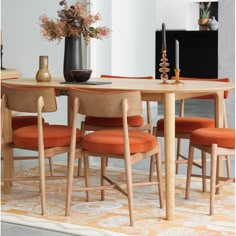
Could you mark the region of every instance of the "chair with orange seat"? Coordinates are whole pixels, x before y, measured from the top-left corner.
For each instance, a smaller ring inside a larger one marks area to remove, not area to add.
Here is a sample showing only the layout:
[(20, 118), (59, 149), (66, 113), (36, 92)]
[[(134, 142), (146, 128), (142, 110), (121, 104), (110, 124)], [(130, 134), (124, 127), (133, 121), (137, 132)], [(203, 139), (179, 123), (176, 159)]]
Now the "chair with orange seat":
[[(214, 119), (202, 117), (196, 117), (184, 116), (184, 100), (181, 100), (180, 106), (179, 117), (175, 117), (175, 136), (177, 139), (177, 144), (176, 167), (176, 174), (178, 174), (178, 170), (179, 164), (187, 164), (188, 160), (186, 156), (181, 153), (181, 140), (184, 139), (189, 140), (192, 131), (199, 128), (210, 128), (215, 127), (215, 124)], [(153, 132), (157, 137), (163, 137), (164, 135), (164, 119), (159, 119), (157, 122), (156, 127), (154, 127)], [(210, 79), (194, 78), (180, 77), (180, 80), (205, 80), (209, 81), (230, 82), (229, 78)], [(194, 98), (195, 99), (209, 99), (214, 100), (215, 98), (213, 94), (212, 95), (208, 95)], [(227, 171), (229, 177), (230, 175), (230, 161), (228, 157), (227, 156), (226, 162), (227, 166)], [(226, 127), (227, 126), (225, 106), (224, 107), (224, 127)], [(228, 96), (228, 91), (224, 91), (224, 98), (226, 99)], [(203, 167), (196, 162), (193, 164), (199, 168)], [(205, 155), (203, 151), (202, 156), (202, 161), (203, 163), (205, 159)], [(203, 189), (205, 189), (205, 184), (203, 181)], [(171, 78), (175, 80), (175, 77)], [(183, 160), (180, 159), (182, 158)]]
[[(15, 114), (15, 112), (13, 112), (12, 118), (12, 122), (11, 127), (12, 125), (12, 130), (16, 130), (17, 129), (26, 126), (33, 125), (37, 124), (37, 116), (33, 115), (23, 115)], [(35, 156), (14, 156), (14, 160), (23, 160), (36, 159), (39, 157)], [(52, 157), (48, 157), (49, 161), (49, 165), (51, 174), (52, 176), (54, 174), (53, 170), (53, 166)], [(2, 142), (4, 139), (4, 129), (3, 124), (1, 128), (1, 132)], [(3, 152), (4, 146), (2, 144), (1, 149)], [(43, 123), (46, 121), (42, 117)], [(1, 160), (3, 159), (1, 156)]]
[[(11, 173), (7, 173), (14, 176), (6, 179), (6, 174), (2, 180), (3, 181), (11, 181), (40, 180), (41, 211), (43, 215), (46, 213), (46, 202), (45, 183), (46, 179), (61, 179), (63, 176), (45, 176), (45, 158), (64, 153), (70, 153), (76, 151), (71, 149), (70, 145), (71, 141), (72, 131), (71, 127), (63, 125), (55, 125), (43, 124), (42, 114), (45, 112), (54, 112), (57, 110), (56, 97), (54, 89), (39, 87), (33, 89), (31, 88), (17, 87), (5, 85), (2, 85), (2, 92), (3, 96), (2, 99), (4, 116), (7, 112), (15, 111), (20, 112), (33, 113), (37, 113), (37, 124), (22, 127), (13, 131), (12, 135), (12, 142), (9, 142), (6, 138), (4, 141), (7, 148), (15, 148), (34, 151), (38, 151), (39, 169), (39, 176), (23, 177), (16, 177)], [(82, 136), (80, 130), (73, 130), (77, 143), (81, 142)], [(11, 130), (12, 121), (4, 119), (3, 123), (4, 127), (6, 125)], [(5, 159), (3, 155), (3, 168)], [(78, 147), (78, 156), (80, 157), (79, 149)]]
[[(73, 120), (77, 121), (77, 112), (83, 115), (108, 118), (115, 117), (122, 119), (122, 129), (116, 129), (114, 128), (99, 130), (84, 135), (82, 143), (84, 160), (85, 179), (87, 179), (87, 188), (77, 189), (77, 190), (90, 190), (101, 189), (101, 199), (104, 200), (104, 189), (116, 189), (128, 197), (128, 201), (130, 220), (130, 225), (134, 224), (133, 190), (133, 186), (140, 186), (158, 184), (160, 203), (160, 207), (163, 208), (163, 201), (162, 180), (161, 167), (160, 146), (156, 139), (156, 137), (147, 132), (139, 130), (129, 130), (128, 117), (133, 116), (141, 115), (142, 111), (142, 106), (141, 95), (139, 91), (119, 91), (103, 92), (91, 90), (71, 89), (69, 95), (74, 103), (74, 111)], [(151, 156), (155, 157), (157, 172), (157, 181), (151, 182), (133, 183), (132, 176), (132, 165)], [(106, 176), (106, 158), (114, 158), (124, 160), (125, 166), (126, 182), (122, 185), (116, 183)], [(89, 182), (88, 163), (89, 156), (101, 157), (101, 186), (90, 186)], [(68, 199), (71, 199), (73, 168), (74, 163), (72, 157), (70, 164), (68, 186)], [(67, 215), (69, 215), (70, 209), (70, 200), (67, 205)], [(74, 123), (74, 130), (76, 124)], [(108, 185), (104, 183), (107, 181)]]
[[(82, 122), (81, 127), (81, 131), (84, 132), (89, 131), (93, 131), (106, 128), (110, 129), (111, 127), (116, 128), (114, 127), (121, 128), (122, 126), (122, 119), (111, 117), (110, 118), (86, 116), (84, 122)], [(144, 119), (142, 115), (134, 116), (128, 118), (128, 124), (130, 128), (133, 128), (141, 130), (146, 130), (150, 132), (152, 132), (152, 123), (151, 114), (150, 103), (146, 101), (146, 115), (147, 123), (144, 122)], [(99, 77), (104, 78), (110, 78), (117, 79), (115, 78), (126, 79), (153, 79), (153, 77), (151, 76), (135, 77), (125, 76), (121, 76), (107, 75), (103, 74)]]
[[(102, 117), (86, 116), (84, 121), (81, 122), (81, 130), (83, 134), (86, 132), (94, 131), (102, 129), (118, 128), (118, 129), (122, 128), (123, 123), (121, 118), (113, 117)], [(128, 117), (128, 124), (130, 129), (143, 130), (147, 131), (151, 133), (152, 133), (152, 120), (150, 104), (147, 100), (146, 105), (146, 122), (144, 121), (144, 117), (141, 115)], [(151, 76), (138, 76), (134, 77), (128, 76), (119, 76), (103, 74), (99, 77), (103, 78), (122, 79), (153, 79), (153, 77)], [(78, 172), (79, 175), (81, 168), (81, 159), (79, 159)]]
[[(218, 188), (226, 184), (230, 183), (235, 182), (235, 178), (225, 177), (219, 176), (218, 172), (220, 168), (218, 167), (220, 160), (221, 156), (235, 156), (235, 129), (227, 128), (202, 128), (200, 129), (194, 130), (190, 136), (190, 147), (188, 159), (188, 167), (187, 174), (186, 191), (185, 198), (189, 199), (190, 186), (191, 180), (191, 176), (205, 178), (210, 178), (210, 208), (209, 213), (211, 216), (214, 212), (214, 203), (215, 193)], [(194, 147), (202, 151), (206, 152), (210, 154), (210, 176), (202, 175), (192, 175), (193, 156), (194, 152)]]
[[(21, 128), (23, 127), (37, 124), (37, 116), (23, 115), (16, 115), (12, 117), (12, 129), (13, 131), (19, 128)], [(14, 160), (23, 160), (36, 159), (39, 157), (35, 156), (14, 156)], [(54, 175), (53, 162), (53, 158), (51, 157), (46, 158), (49, 160), (49, 166), (51, 175)], [(4, 127), (2, 127), (2, 138), (4, 141)], [(44, 118), (43, 117), (42, 120), (44, 124), (45, 122)], [(2, 152), (4, 147), (5, 146), (2, 146)], [(3, 159), (1, 156), (1, 160)]]

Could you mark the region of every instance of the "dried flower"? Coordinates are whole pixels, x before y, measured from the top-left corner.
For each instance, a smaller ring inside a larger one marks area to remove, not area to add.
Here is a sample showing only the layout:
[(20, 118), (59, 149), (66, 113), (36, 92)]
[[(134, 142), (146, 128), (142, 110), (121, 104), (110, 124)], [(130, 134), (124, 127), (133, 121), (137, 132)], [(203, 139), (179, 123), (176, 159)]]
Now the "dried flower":
[(40, 16), (40, 29), (41, 33), (44, 37), (50, 41), (58, 40), (60, 42), (63, 37), (67, 37), (80, 36), (82, 35), (87, 44), (91, 38), (103, 39), (101, 38), (106, 37), (110, 35), (110, 29), (104, 26), (102, 27), (96, 27), (92, 26), (98, 21), (101, 20), (101, 16), (98, 12), (95, 16), (88, 13), (87, 6), (89, 4), (80, 3), (82, 2), (77, 2), (75, 5), (69, 6), (66, 0), (59, 1), (59, 5), (63, 7), (63, 9), (57, 11), (58, 19), (53, 20), (48, 17), (44, 14)]
[(210, 10), (211, 4), (211, 2), (206, 3), (202, 2), (199, 3), (200, 11), (200, 19), (208, 19), (210, 14), (211, 8)]

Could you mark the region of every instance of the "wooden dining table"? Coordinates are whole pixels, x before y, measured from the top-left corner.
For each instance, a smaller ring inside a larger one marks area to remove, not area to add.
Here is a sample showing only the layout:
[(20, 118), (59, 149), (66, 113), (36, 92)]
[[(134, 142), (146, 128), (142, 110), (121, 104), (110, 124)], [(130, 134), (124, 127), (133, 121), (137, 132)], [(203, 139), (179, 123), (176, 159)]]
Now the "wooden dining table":
[[(21, 78), (17, 80), (12, 80), (2, 81), (2, 83), (17, 86), (36, 87), (38, 86), (53, 87), (56, 91), (58, 95), (67, 95), (69, 89), (75, 87), (77, 88), (103, 90), (140, 90), (143, 101), (155, 101), (163, 103), (164, 111), (164, 118), (165, 122), (164, 137), (165, 164), (165, 168), (166, 206), (166, 220), (175, 220), (175, 101), (181, 99), (192, 98), (197, 97), (202, 95), (213, 94), (215, 95), (215, 121), (216, 127), (223, 127), (223, 95), (225, 90), (231, 90), (235, 88), (235, 84), (223, 82), (198, 80), (199, 81), (190, 80), (186, 81), (182, 84), (173, 84), (173, 80), (169, 80), (167, 84), (163, 84), (161, 80), (132, 79), (96, 78), (89, 78), (89, 84), (73, 83), (63, 83), (65, 82), (63, 78), (54, 78), (49, 82), (38, 82), (33, 78)], [(10, 178), (12, 174), (12, 150), (4, 150), (3, 156), (4, 160), (4, 178)], [(4, 193), (10, 193), (12, 185), (10, 181), (4, 181)], [(11, 130), (6, 130), (5, 142), (12, 142)], [(71, 124), (71, 116), (72, 112), (69, 105), (71, 101), (68, 98), (68, 124)], [(4, 117), (9, 120), (11, 118), (11, 114), (7, 112)], [(98, 82), (104, 82), (104, 84), (95, 84)]]

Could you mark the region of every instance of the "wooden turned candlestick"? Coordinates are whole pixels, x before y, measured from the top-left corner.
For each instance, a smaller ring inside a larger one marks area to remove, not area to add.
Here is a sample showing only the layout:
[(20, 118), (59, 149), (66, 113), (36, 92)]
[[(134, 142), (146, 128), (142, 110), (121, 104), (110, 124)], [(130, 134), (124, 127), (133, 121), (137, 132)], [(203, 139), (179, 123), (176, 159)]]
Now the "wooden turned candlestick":
[(171, 70), (167, 67), (171, 64), (168, 63), (167, 52), (166, 50), (162, 50), (162, 54), (161, 63), (159, 64), (161, 68), (160, 67), (159, 72), (161, 72), (160, 80), (161, 79), (163, 83), (164, 84), (168, 84), (167, 79), (168, 81), (168, 75), (167, 73)]

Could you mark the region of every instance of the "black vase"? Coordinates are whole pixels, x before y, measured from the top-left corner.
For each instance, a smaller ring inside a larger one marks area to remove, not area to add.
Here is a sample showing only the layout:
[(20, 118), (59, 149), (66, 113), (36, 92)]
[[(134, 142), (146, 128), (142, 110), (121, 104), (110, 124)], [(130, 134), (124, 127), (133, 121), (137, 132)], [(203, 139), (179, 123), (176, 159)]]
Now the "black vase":
[(73, 79), (70, 73), (71, 70), (79, 70), (83, 68), (82, 59), (82, 38), (80, 37), (65, 37), (65, 43), (64, 60), (64, 64), (63, 71), (64, 77), (67, 82), (73, 81)]

